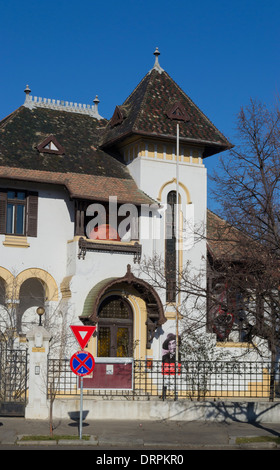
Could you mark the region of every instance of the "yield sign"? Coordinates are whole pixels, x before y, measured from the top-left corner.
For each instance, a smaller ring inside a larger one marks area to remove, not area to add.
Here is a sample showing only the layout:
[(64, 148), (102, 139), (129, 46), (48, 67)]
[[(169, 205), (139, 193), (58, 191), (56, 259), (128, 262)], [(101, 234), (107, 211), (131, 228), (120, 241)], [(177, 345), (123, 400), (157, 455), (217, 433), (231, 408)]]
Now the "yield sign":
[(71, 329), (77, 340), (81, 348), (84, 349), (88, 342), (90, 338), (96, 329), (96, 326), (87, 326), (81, 325), (83, 326), (77, 325), (70, 325)]

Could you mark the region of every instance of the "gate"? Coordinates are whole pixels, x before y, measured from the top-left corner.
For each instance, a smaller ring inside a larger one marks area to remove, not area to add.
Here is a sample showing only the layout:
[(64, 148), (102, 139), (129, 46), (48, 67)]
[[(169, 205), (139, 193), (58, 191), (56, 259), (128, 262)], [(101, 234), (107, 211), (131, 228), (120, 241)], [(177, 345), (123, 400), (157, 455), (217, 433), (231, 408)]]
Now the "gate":
[(0, 344), (0, 416), (24, 416), (27, 396), (27, 357), (28, 355), (27, 350), (16, 350), (8, 349), (5, 344)]

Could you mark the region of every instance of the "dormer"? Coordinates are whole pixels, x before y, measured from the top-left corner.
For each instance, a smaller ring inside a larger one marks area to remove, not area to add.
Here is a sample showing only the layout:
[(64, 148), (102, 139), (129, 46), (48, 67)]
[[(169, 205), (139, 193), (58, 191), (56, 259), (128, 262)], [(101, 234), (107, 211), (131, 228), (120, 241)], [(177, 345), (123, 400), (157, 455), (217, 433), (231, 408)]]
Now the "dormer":
[(110, 125), (112, 128), (122, 123), (125, 117), (125, 116), (121, 108), (122, 107), (116, 106), (114, 113), (110, 121)]
[(57, 138), (53, 135), (51, 135), (46, 138), (37, 146), (37, 150), (41, 153), (47, 153), (52, 154), (61, 155), (65, 154), (65, 151), (62, 145), (58, 142)]
[(172, 120), (176, 120), (186, 122), (190, 121), (190, 117), (182, 103), (179, 101), (177, 101), (171, 105), (167, 108), (166, 113), (167, 117)]

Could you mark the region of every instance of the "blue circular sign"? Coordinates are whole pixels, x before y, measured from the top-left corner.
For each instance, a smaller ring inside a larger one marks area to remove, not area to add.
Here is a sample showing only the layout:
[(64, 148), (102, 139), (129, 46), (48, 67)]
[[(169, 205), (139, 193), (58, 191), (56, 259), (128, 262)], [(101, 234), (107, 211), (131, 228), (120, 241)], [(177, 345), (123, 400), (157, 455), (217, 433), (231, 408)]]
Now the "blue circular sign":
[(82, 351), (78, 351), (80, 352), (77, 352), (71, 357), (70, 362), (70, 366), (72, 370), (76, 375), (80, 376), (84, 376), (90, 374), (93, 370), (95, 366), (95, 361), (92, 355), (88, 352)]

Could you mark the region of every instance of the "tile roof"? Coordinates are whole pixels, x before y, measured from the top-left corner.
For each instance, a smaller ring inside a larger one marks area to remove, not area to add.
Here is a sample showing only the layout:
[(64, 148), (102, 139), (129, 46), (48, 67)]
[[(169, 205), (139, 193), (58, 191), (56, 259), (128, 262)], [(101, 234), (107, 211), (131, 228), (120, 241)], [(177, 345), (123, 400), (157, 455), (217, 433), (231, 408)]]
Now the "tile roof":
[[(0, 123), (0, 177), (6, 178), (60, 184), (66, 185), (72, 197), (105, 200), (110, 196), (117, 196), (119, 202), (129, 202), (137, 204), (154, 202), (138, 188), (127, 168), (119, 159), (120, 157), (101, 150), (98, 145), (100, 126), (104, 125), (105, 121), (96, 120), (90, 116), (49, 109), (38, 108), (30, 109), (22, 106)], [(61, 155), (53, 153), (39, 152), (38, 147), (49, 135), (54, 135), (59, 144), (63, 147), (64, 153)]]
[(214, 261), (234, 262), (242, 262), (246, 259), (247, 263), (249, 259), (255, 259), (256, 248), (259, 253), (263, 253), (263, 247), (248, 236), (219, 216), (208, 209), (207, 212), (207, 244), (208, 252)]
[(102, 201), (108, 201), (110, 196), (116, 196), (119, 203), (125, 203), (129, 202), (136, 205), (149, 204), (156, 202), (138, 188), (135, 182), (132, 178), (128, 179), (123, 179), (107, 176), (103, 176), (65, 172), (53, 172), (20, 168), (0, 166), (0, 178), (14, 180), (63, 185), (68, 189), (70, 197)]
[[(0, 123), (0, 165), (30, 169), (64, 172), (73, 172), (106, 176), (109, 171), (111, 176), (123, 178), (129, 178), (129, 174), (124, 165), (98, 148), (98, 142), (100, 127), (107, 121), (98, 121), (90, 116), (67, 112), (41, 108), (29, 109), (22, 106)], [(63, 156), (39, 152), (37, 147), (50, 135), (54, 135), (66, 152)]]
[[(205, 145), (205, 157), (232, 147), (230, 143), (226, 138), (181, 89), (165, 71), (160, 72), (153, 68), (143, 79), (122, 105), (118, 107), (123, 116), (122, 122), (113, 126), (112, 118), (107, 124), (101, 141), (104, 148), (132, 133), (167, 138), (175, 138), (177, 130), (177, 122), (180, 122), (180, 139), (190, 142), (197, 143)], [(170, 119), (167, 115), (172, 106), (178, 102), (185, 110), (188, 120), (186, 121), (179, 121)]]
[[(170, 113), (177, 109), (187, 118), (180, 121), (180, 139), (205, 145), (204, 157), (226, 149), (231, 146), (227, 140), (170, 77), (167, 73), (160, 68), (154, 67), (143, 79), (122, 105), (116, 108), (113, 118), (109, 121), (100, 117), (98, 119), (86, 112), (74, 112), (68, 107), (66, 112), (63, 107), (39, 103), (34, 99), (31, 104), (27, 95), (29, 106), (23, 105), (0, 122), (0, 177), (41, 182), (46, 182), (65, 185), (72, 197), (107, 200), (110, 195), (118, 197), (119, 202), (131, 202), (137, 204), (154, 202), (138, 188), (128, 169), (124, 163), (115, 143), (134, 133), (144, 135), (172, 139), (176, 137), (177, 120), (170, 119)], [(44, 144), (50, 140), (51, 135), (57, 151), (46, 151)]]

